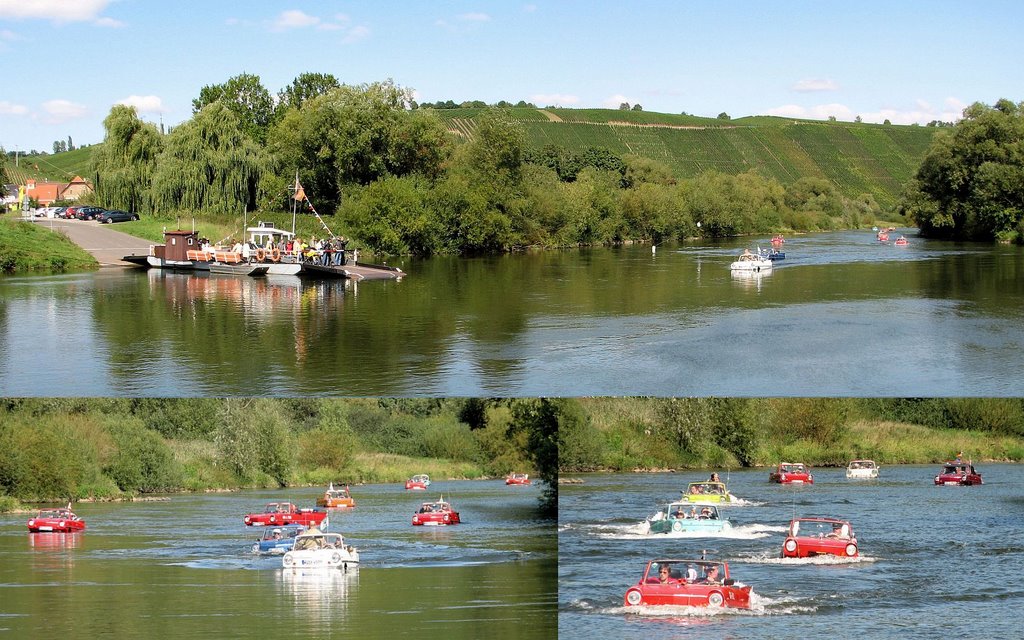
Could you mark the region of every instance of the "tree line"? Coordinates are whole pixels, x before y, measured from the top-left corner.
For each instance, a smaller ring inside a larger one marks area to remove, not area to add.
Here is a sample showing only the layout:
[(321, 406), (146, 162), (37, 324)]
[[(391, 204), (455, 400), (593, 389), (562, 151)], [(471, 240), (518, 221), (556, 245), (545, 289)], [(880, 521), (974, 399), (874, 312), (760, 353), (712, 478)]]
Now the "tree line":
[(133, 107), (115, 105), (104, 122), (106, 140), (93, 157), (92, 180), (101, 206), (166, 214), (201, 212), (233, 213), (289, 211), (289, 189), (297, 175), (318, 212), (333, 216), (345, 233), (379, 253), (429, 255), (511, 251), (529, 246), (558, 247), (765, 233), (784, 229), (815, 230), (856, 227), (883, 215), (871, 197), (845, 199), (830, 181), (807, 177), (787, 186), (752, 172), (734, 176), (710, 171), (692, 180), (677, 180), (664, 164), (637, 155), (618, 156), (605, 149), (588, 149), (579, 154), (551, 145), (537, 151), (528, 145), (523, 127), (502, 108), (488, 108), (476, 119), (471, 138), (462, 141), (450, 133), (435, 108), (413, 108), (412, 92), (389, 81), (357, 86), (344, 85), (328, 74), (302, 74), (273, 98), (254, 75), (242, 74), (222, 84), (204, 87), (193, 103), (193, 117), (165, 134), (139, 119)]
[(217, 488), (264, 487), (335, 482), (393, 482), (430, 468), (439, 477), (500, 477), (512, 472), (529, 472), (546, 484), (540, 509), (552, 514), (557, 498), (557, 404), (542, 400), (428, 399), (333, 400), (323, 399), (135, 399), (8, 399), (0, 401), (0, 504), (5, 497), (26, 501), (108, 498), (146, 493)]

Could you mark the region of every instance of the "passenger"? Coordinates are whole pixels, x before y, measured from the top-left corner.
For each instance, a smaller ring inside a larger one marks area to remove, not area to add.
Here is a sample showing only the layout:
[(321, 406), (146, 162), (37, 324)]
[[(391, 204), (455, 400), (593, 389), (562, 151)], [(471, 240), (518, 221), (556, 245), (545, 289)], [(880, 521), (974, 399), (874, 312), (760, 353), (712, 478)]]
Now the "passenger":
[(662, 584), (668, 584), (672, 581), (671, 576), (671, 568), (667, 565), (662, 565), (659, 569), (659, 582)]
[(700, 519), (709, 519), (711, 516), (711, 509), (707, 507), (703, 508), (700, 515)]
[(281, 529), (274, 529), (272, 533), (272, 536), (274, 540), (278, 540), (282, 539), (282, 534)]
[(710, 482), (720, 482), (720, 478), (718, 473), (717, 472), (713, 472), (710, 477)]
[(690, 513), (690, 517), (691, 519), (695, 519), (698, 517), (697, 512), (695, 507), (691, 507)]
[(685, 581), (692, 583), (696, 582), (698, 578), (698, 574), (696, 569), (693, 564), (688, 564), (685, 575)]
[(680, 506), (679, 508), (678, 506), (674, 516), (677, 519), (685, 519), (686, 517), (686, 513), (684, 509)]
[(703, 583), (711, 585), (716, 585), (721, 584), (719, 580), (718, 567), (717, 565), (711, 565), (707, 570)]

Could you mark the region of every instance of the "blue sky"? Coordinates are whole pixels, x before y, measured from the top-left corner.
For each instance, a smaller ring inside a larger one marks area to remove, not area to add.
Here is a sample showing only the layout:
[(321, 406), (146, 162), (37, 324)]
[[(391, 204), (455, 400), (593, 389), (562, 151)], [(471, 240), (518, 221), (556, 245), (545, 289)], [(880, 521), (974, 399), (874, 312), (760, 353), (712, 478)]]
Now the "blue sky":
[(272, 95), (303, 72), (331, 73), (348, 85), (389, 79), (414, 90), (419, 101), (510, 100), (568, 107), (617, 107), (620, 103), (641, 104), (644, 110), (714, 116), (724, 111), (734, 117), (767, 114), (823, 119), (910, 122), (957, 119), (966, 104), (1023, 99), (1024, 3), (1005, 1), (954, 2), (945, 0), (728, 2), (595, 0), (473, 1), (424, 1), (28, 0), (0, 0), (0, 146), (8, 150), (52, 150), (53, 140), (72, 138), (76, 146), (103, 141), (102, 121), (115, 103), (135, 104), (144, 120), (174, 125), (191, 117), (191, 101), (204, 85), (220, 83), (243, 72), (258, 75)]

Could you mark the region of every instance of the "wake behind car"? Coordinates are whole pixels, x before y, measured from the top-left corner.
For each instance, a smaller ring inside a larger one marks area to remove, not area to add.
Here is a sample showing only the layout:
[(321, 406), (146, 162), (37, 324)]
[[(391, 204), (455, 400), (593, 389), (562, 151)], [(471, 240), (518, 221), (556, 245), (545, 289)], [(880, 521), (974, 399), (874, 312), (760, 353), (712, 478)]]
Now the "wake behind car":
[(698, 560), (659, 558), (648, 562), (638, 583), (627, 590), (624, 597), (624, 606), (655, 605), (674, 605), (679, 606), (749, 608), (751, 587), (736, 582), (731, 578), (728, 563), (705, 559)]
[(264, 531), (261, 538), (254, 543), (251, 547), (252, 552), (258, 554), (282, 554), (292, 549), (296, 537), (306, 529), (301, 526), (288, 526), (286, 527), (267, 527)]
[(790, 522), (786, 539), (782, 548), (781, 556), (785, 558), (803, 558), (821, 555), (830, 555), (850, 558), (858, 556), (858, 544), (849, 522), (844, 520), (820, 517), (797, 518)]
[(327, 512), (324, 510), (307, 508), (301, 509), (289, 502), (280, 502), (278, 503), (268, 503), (262, 513), (251, 513), (244, 516), (244, 524), (248, 526), (278, 526), (288, 524), (300, 524), (307, 527), (314, 525), (320, 525), (327, 516)]
[(110, 210), (108, 211), (104, 211), (95, 217), (96, 221), (103, 224), (108, 224), (116, 222), (122, 222), (135, 221), (140, 219), (139, 214), (131, 213), (121, 210)]
[(769, 482), (783, 484), (813, 484), (813, 476), (803, 463), (793, 463), (783, 462), (778, 465), (776, 469), (769, 474)]
[(677, 502), (668, 505), (649, 519), (650, 533), (688, 532), (693, 533), (716, 533), (731, 529), (732, 523), (722, 517), (717, 506), (711, 505), (697, 505), (681, 502)]
[(338, 533), (326, 533), (312, 528), (296, 537), (294, 546), (283, 555), (282, 566), (286, 569), (301, 569), (310, 568), (341, 569), (358, 568), (359, 560), (359, 554), (357, 549), (350, 545), (346, 545), (342, 535)]
[(27, 526), (30, 533), (49, 532), (65, 533), (83, 531), (86, 526), (85, 521), (81, 519), (68, 508), (40, 510), (36, 516), (28, 520)]

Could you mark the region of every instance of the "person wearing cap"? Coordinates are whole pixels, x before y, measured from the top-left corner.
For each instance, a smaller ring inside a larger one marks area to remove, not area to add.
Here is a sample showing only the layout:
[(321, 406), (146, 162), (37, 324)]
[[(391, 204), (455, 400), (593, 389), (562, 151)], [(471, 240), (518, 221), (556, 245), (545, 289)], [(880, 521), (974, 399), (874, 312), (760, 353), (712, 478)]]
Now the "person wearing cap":
[(281, 529), (277, 528), (273, 530), (272, 535), (274, 540), (280, 540), (282, 537), (282, 533)]
[(704, 581), (703, 582), (710, 585), (716, 585), (720, 584), (719, 580), (718, 567), (717, 565), (712, 565), (707, 568)]

